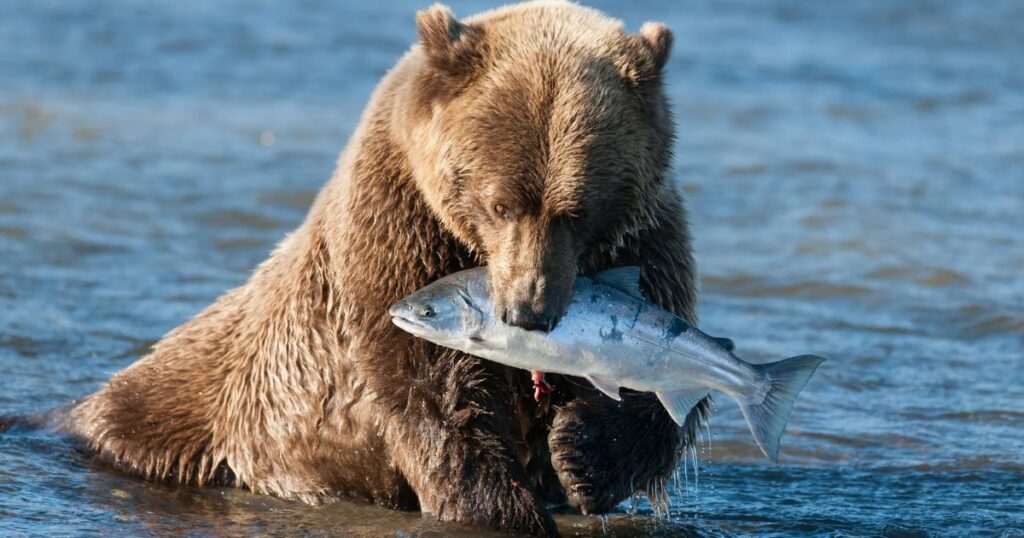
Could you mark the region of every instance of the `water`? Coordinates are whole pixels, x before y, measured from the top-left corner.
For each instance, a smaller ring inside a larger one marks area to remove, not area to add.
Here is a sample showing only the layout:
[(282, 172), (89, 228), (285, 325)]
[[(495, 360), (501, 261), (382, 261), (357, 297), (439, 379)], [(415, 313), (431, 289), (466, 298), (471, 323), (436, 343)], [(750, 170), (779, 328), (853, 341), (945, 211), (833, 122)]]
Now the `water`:
[[(657, 520), (646, 501), (630, 516), (628, 504), (606, 521), (567, 514), (557, 516), (565, 535), (774, 535), (889, 536), (1024, 535), (1024, 127), (1024, 4), (1015, 1), (795, 2), (662, 1), (595, 4), (636, 28), (646, 19), (664, 20), (677, 31), (677, 45), (667, 77), (680, 125), (676, 172), (688, 198), (703, 282), (701, 317), (708, 332), (735, 338), (743, 356), (762, 361), (809, 351), (830, 357), (798, 401), (783, 446), (782, 465), (770, 466), (756, 452), (734, 403), (722, 398), (712, 419), (710, 447), (698, 451), (699, 481), (690, 467), (685, 488), (674, 493), (670, 521)], [(0, 414), (41, 412), (91, 392), (166, 332), (236, 285), (300, 219), (328, 175), (374, 84), (412, 41), (414, 2), (171, 2), (8, 0), (0, 4), (0, 407)], [(19, 429), (0, 436), (0, 534), (328, 534), (421, 536), (475, 533), (409, 514), (350, 504), (314, 508), (233, 490), (197, 490), (144, 483), (102, 468), (79, 455), (66, 439), (44, 432)], [(458, 2), (453, 9), (465, 15), (489, 6)]]

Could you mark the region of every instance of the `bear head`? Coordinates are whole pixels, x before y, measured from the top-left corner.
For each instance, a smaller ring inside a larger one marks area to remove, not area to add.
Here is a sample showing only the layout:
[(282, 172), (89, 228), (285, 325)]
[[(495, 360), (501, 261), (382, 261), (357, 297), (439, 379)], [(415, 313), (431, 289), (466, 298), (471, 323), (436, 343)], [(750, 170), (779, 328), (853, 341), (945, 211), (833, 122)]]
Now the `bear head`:
[(551, 329), (569, 302), (576, 276), (586, 257), (612, 256), (627, 236), (651, 224), (669, 164), (674, 127), (660, 79), (671, 48), (672, 34), (663, 24), (646, 23), (636, 35), (625, 32), (620, 22), (574, 3), (545, 1), (514, 5), (461, 21), (447, 8), (438, 4), (417, 15), (420, 44), (410, 53), (418, 62), (403, 113), (394, 115), (395, 128), (401, 131), (418, 188), (437, 217), (487, 264), (496, 311), (505, 322), (528, 329)]

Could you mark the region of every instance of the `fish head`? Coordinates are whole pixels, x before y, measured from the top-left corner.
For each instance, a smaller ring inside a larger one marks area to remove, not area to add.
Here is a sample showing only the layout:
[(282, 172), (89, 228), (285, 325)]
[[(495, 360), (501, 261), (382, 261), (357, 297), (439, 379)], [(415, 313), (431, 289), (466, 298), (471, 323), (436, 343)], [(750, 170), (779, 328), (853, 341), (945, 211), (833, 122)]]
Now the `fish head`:
[(460, 349), (464, 347), (460, 343), (472, 340), (481, 333), (487, 322), (488, 305), (486, 296), (480, 297), (478, 291), (482, 286), (484, 290), (486, 285), (476, 285), (467, 279), (449, 277), (435, 282), (416, 291), (392, 305), (389, 310), (393, 323), (404, 331), (437, 344)]

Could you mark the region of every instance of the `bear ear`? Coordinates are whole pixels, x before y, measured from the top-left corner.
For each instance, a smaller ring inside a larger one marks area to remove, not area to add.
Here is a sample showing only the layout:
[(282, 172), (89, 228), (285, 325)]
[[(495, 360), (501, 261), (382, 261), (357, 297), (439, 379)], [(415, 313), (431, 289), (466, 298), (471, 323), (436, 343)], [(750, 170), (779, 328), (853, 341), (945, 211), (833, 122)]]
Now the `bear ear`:
[(449, 8), (441, 4), (435, 4), (429, 8), (417, 13), (417, 27), (423, 50), (432, 66), (452, 74), (468, 74), (481, 62), (483, 31), (477, 26), (460, 22)]
[(674, 36), (671, 30), (663, 23), (647, 22), (640, 28), (638, 35), (634, 36), (640, 50), (640, 57), (633, 74), (636, 83), (657, 79), (661, 73), (670, 56)]
[(659, 72), (665, 65), (669, 58), (674, 38), (672, 31), (663, 23), (653, 22), (645, 22), (639, 31), (639, 35), (648, 51), (654, 64), (654, 66)]

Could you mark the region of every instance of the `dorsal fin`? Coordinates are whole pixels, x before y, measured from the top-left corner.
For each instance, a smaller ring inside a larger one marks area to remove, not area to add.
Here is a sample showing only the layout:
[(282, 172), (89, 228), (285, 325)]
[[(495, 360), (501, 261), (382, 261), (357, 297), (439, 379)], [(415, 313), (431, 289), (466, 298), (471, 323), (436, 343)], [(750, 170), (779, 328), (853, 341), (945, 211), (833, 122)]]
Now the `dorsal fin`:
[(709, 337), (719, 345), (725, 349), (731, 352), (735, 350), (735, 343), (731, 339), (723, 337)]
[(593, 280), (598, 283), (617, 289), (633, 297), (640, 299), (645, 299), (639, 289), (640, 273), (640, 268), (637, 266), (624, 266), (603, 271), (594, 275)]

